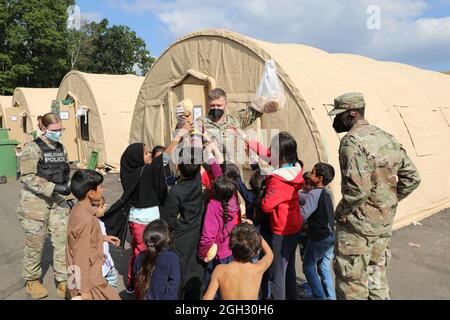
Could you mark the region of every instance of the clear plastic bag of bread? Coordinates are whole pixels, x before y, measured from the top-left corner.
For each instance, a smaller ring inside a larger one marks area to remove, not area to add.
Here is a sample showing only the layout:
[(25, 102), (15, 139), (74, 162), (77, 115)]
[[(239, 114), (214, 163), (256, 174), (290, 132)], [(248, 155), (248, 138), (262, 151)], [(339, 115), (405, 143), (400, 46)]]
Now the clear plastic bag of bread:
[(277, 71), (276, 65), (274, 60), (271, 59), (266, 61), (262, 77), (256, 93), (255, 97), (252, 102), (252, 107), (256, 110), (263, 113), (273, 113), (283, 109), (286, 103), (286, 95), (281, 81), (278, 76)]

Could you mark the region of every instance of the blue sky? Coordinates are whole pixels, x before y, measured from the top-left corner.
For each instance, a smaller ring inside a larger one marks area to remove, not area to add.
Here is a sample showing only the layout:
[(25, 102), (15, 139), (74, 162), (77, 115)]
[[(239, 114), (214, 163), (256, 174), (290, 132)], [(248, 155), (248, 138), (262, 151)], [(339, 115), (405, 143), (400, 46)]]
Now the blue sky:
[(129, 12), (123, 10), (119, 7), (114, 6), (113, 2), (106, 0), (99, 0), (95, 1), (89, 0), (77, 0), (76, 3), (80, 8), (82, 13), (87, 13), (89, 18), (99, 21), (102, 18), (107, 18), (111, 24), (120, 24), (129, 26), (134, 31), (142, 38), (145, 40), (147, 47), (150, 51), (152, 56), (158, 57), (165, 49), (167, 47), (176, 40), (176, 36), (168, 34), (166, 25), (160, 20), (154, 12), (145, 12), (141, 13)]
[[(438, 71), (450, 70), (450, 0), (292, 0), (101, 0), (95, 1), (77, 0), (77, 4), (88, 19), (95, 20), (106, 18), (113, 24), (122, 24), (128, 26), (144, 39), (152, 55), (157, 57), (180, 36), (195, 30), (207, 28), (226, 28), (259, 39), (274, 42), (285, 42), (306, 44), (331, 52), (340, 52), (362, 54), (376, 59), (396, 61)], [(369, 28), (367, 23), (370, 19), (378, 28)], [(367, 11), (370, 5), (375, 5), (375, 11)]]

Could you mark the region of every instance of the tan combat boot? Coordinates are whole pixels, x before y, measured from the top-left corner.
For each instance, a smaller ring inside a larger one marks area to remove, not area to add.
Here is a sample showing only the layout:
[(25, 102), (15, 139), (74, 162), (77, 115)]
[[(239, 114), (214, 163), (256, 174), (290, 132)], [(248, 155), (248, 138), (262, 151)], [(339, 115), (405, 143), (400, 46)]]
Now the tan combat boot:
[(40, 282), (39, 280), (32, 280), (26, 282), (25, 291), (34, 299), (40, 299), (44, 298), (48, 296), (48, 292), (45, 288)]
[(63, 282), (59, 282), (56, 289), (56, 294), (57, 292), (58, 297), (62, 298), (66, 298), (66, 294), (67, 288), (66, 281), (61, 281)]

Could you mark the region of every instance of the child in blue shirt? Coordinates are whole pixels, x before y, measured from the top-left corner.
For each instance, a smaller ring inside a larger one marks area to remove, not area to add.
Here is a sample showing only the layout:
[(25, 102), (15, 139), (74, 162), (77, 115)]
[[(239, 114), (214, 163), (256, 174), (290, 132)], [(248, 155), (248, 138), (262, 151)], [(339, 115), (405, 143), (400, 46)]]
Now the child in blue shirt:
[(303, 271), (312, 290), (314, 299), (323, 299), (334, 300), (336, 299), (332, 274), (332, 263), (335, 237), (334, 230), (334, 208), (330, 192), (325, 188), (334, 178), (335, 173), (334, 169), (331, 165), (319, 162), (313, 167), (310, 178), (314, 188), (307, 193), (300, 193), (301, 214), (308, 224), (308, 239), (303, 258)]

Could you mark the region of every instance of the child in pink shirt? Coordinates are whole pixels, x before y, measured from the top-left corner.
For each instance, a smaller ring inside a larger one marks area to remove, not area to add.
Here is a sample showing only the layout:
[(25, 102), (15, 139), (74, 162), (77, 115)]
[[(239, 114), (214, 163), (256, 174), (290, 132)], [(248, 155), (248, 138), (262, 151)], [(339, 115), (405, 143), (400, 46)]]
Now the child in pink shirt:
[[(198, 251), (199, 258), (208, 263), (205, 279), (206, 288), (216, 265), (227, 264), (233, 260), (231, 250), (229, 246), (230, 235), (232, 230), (236, 225), (236, 217), (239, 215), (240, 209), (236, 201), (232, 201), (233, 196), (236, 191), (236, 187), (234, 183), (224, 176), (220, 176), (215, 181), (213, 186), (214, 194), (207, 207), (205, 218)], [(212, 261), (207, 261), (208, 252), (215, 243), (217, 246), (217, 252), (215, 257)]]

